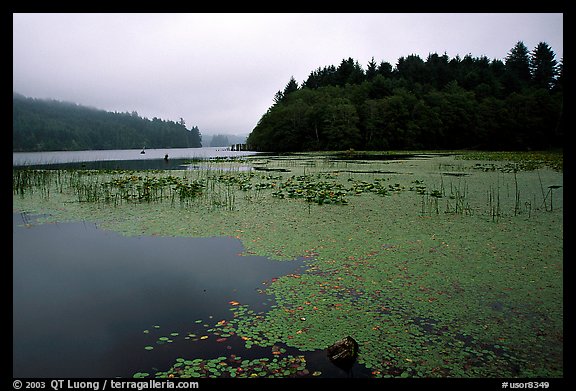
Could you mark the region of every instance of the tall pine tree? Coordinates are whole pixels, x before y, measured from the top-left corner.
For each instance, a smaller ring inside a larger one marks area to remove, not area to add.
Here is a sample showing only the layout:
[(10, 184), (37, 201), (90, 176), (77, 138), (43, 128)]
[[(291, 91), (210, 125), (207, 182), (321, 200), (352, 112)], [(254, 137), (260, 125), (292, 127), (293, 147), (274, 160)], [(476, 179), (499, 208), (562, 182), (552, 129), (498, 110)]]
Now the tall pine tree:
[(529, 51), (523, 42), (519, 41), (511, 50), (508, 54), (505, 61), (507, 78), (506, 76), (506, 82), (509, 92), (518, 91), (527, 86), (531, 80), (530, 63)]
[(548, 44), (544, 42), (540, 42), (534, 50), (532, 51), (530, 59), (530, 65), (532, 76), (532, 82), (537, 87), (548, 89), (552, 87), (558, 74), (557, 62), (555, 59), (555, 54)]
[(277, 91), (276, 95), (275, 93), (274, 100), (275, 104), (277, 104), (285, 100), (288, 95), (293, 92), (298, 90), (299, 88), (298, 84), (292, 75), (289, 81), (285, 87), (283, 91)]
[(370, 81), (378, 74), (377, 69), (377, 64), (374, 59), (374, 57), (372, 57), (370, 61), (367, 65), (366, 74), (365, 72), (366, 79)]

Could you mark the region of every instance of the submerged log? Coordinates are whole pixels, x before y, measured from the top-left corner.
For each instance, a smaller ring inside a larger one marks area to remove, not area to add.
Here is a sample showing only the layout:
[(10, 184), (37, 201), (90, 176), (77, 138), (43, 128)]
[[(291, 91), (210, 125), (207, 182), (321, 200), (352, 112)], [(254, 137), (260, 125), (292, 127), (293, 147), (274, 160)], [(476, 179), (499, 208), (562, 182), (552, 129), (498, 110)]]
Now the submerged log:
[(327, 349), (327, 353), (328, 357), (333, 364), (342, 369), (346, 370), (350, 370), (355, 362), (358, 355), (358, 344), (352, 337), (348, 336), (343, 339), (336, 342)]

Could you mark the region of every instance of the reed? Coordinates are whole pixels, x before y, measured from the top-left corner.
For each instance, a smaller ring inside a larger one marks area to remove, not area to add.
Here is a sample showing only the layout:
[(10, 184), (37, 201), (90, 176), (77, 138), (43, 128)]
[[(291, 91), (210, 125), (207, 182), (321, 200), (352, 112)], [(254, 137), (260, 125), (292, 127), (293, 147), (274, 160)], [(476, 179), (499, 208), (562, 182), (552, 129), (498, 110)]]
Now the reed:
[(492, 219), (492, 222), (498, 222), (500, 215), (501, 217), (500, 206), (500, 191), (499, 180), (497, 186), (490, 184), (488, 194), (489, 213)]
[[(202, 165), (188, 170), (166, 172), (158, 170), (87, 170), (83, 169), (45, 170), (13, 168), (13, 195), (39, 194), (47, 199), (52, 192), (72, 195), (74, 202), (93, 202), (117, 207), (125, 203), (168, 203), (173, 206), (204, 208), (213, 211), (223, 210), (236, 211), (251, 203), (260, 203), (267, 197), (275, 197), (279, 199), (303, 201), (311, 215), (315, 205), (348, 205), (350, 197), (370, 194), (384, 197), (395, 195), (408, 190), (420, 195), (420, 214), (429, 216), (442, 214), (469, 215), (479, 213), (489, 216), (493, 222), (498, 222), (501, 217), (527, 214), (528, 218), (532, 217), (541, 201), (545, 210), (555, 210), (554, 198), (558, 198), (556, 191), (560, 186), (550, 186), (546, 189), (538, 172), (542, 198), (540, 202), (538, 194), (530, 194), (530, 200), (523, 199), (521, 183), (522, 175), (515, 170), (497, 174), (496, 180), (487, 184), (488, 190), (482, 193), (482, 184), (465, 178), (469, 174), (439, 172), (434, 186), (427, 186), (423, 180), (413, 180), (406, 186), (409, 177), (398, 176), (398, 181), (390, 182), (391, 177), (381, 177), (385, 172), (381, 170), (345, 171), (349, 174), (340, 176), (340, 165), (353, 164), (348, 162), (336, 162), (326, 159), (304, 160), (298, 157), (283, 159), (267, 159), (264, 163), (272, 165), (265, 170), (247, 171), (238, 162), (202, 160)], [(287, 167), (296, 172), (287, 177), (277, 173), (284, 171)], [(401, 202), (413, 202), (402, 197), (395, 198)], [(483, 202), (482, 194), (486, 194), (486, 203)]]
[(54, 181), (53, 175), (53, 171), (49, 170), (43, 170), (25, 168), (21, 169), (13, 169), (13, 193), (22, 196), (28, 193), (32, 194), (35, 192), (39, 192), (42, 198), (49, 198), (51, 185)]
[[(450, 193), (446, 201), (446, 213), (460, 214), (473, 215), (473, 209), (470, 205), (468, 198), (469, 192), (468, 185), (465, 180), (463, 184), (459, 179), (457, 186), (454, 186), (452, 182), (450, 182)], [(452, 199), (453, 203), (450, 202)]]

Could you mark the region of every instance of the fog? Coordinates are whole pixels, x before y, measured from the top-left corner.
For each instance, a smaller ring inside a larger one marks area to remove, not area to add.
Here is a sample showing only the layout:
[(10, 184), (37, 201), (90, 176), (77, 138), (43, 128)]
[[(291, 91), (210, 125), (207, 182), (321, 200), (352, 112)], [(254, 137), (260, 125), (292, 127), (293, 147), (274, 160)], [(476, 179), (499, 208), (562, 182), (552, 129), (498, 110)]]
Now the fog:
[(353, 58), (365, 68), (372, 56), (376, 62), (386, 61), (394, 65), (400, 57), (416, 54), (425, 60), (429, 53), (447, 54), (451, 58), (468, 54), (503, 60), (514, 45), (520, 40), (531, 50), (540, 42), (546, 42), (555, 51), (558, 62), (563, 56), (563, 14), (514, 14), (364, 14), (360, 13), (344, 14), (263, 14), (65, 14), (13, 14), (13, 90), (28, 97), (57, 99), (111, 111), (136, 111), (143, 117), (170, 120), (184, 118), (188, 126), (197, 126), (203, 134), (248, 134), (273, 102), (274, 93), (283, 89), (292, 75), (300, 85), (314, 69), (330, 65), (338, 66), (342, 59)]

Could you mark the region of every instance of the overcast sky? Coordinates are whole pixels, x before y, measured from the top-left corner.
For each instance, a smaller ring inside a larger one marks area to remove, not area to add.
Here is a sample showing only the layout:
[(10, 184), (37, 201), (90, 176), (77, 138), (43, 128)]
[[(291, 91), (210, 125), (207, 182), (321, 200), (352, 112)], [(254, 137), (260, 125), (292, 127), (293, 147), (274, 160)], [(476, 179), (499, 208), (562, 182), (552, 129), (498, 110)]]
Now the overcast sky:
[(276, 92), (283, 89), (292, 75), (300, 85), (316, 68), (338, 64), (349, 56), (358, 61), (364, 69), (373, 56), (376, 62), (387, 61), (394, 66), (400, 57), (417, 53), (424, 61), (429, 53), (447, 54), (451, 58), (468, 54), (503, 60), (517, 41), (523, 41), (530, 51), (540, 42), (546, 42), (556, 54), (557, 62), (563, 57), (563, 15), (556, 13), (443, 14), (439, 13), (345, 14), (284, 14), (280, 13), (266, 14), (13, 14), (13, 90), (28, 97), (57, 99), (111, 111), (137, 111), (142, 117), (175, 120), (183, 117), (189, 128), (195, 125), (204, 133), (248, 134), (271, 105)]

